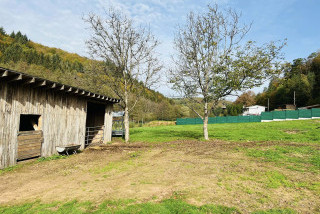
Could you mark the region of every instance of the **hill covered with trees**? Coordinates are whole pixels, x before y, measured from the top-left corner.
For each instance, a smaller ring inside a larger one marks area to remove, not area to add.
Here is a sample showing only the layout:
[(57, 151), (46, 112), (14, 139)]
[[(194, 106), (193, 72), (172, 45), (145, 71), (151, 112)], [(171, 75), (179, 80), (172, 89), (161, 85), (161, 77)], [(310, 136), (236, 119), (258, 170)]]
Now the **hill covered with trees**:
[(256, 96), (256, 104), (267, 106), (267, 100), (269, 97), (270, 105), (270, 110), (278, 108), (282, 105), (287, 104), (294, 104), (294, 92), (296, 97), (296, 106), (299, 107), (316, 104), (320, 104), (320, 53), (318, 52), (316, 53), (312, 53), (307, 59), (301, 58), (296, 59), (291, 63), (286, 63), (284, 71), (281, 77), (273, 78), (270, 83), (268, 87), (264, 89), (264, 91)]
[[(0, 31), (0, 66), (26, 73), (58, 82), (85, 89), (97, 93), (105, 94), (109, 96), (117, 97), (110, 88), (108, 84), (102, 84), (101, 79), (106, 80), (110, 79), (112, 64), (108, 65), (110, 72), (106, 75), (100, 75), (107, 72), (98, 72), (106, 67), (103, 62), (90, 59), (73, 53), (69, 53), (63, 50), (42, 45), (32, 41), (25, 35), (20, 32), (7, 34), (1, 26)], [(160, 93), (140, 85), (144, 88), (143, 96), (137, 104), (135, 109), (133, 110), (131, 120), (139, 121), (162, 120), (174, 120), (178, 117), (184, 116), (180, 105), (176, 105), (174, 100), (167, 98)], [(132, 102), (137, 98), (131, 97)], [(120, 110), (118, 106), (115, 110)]]

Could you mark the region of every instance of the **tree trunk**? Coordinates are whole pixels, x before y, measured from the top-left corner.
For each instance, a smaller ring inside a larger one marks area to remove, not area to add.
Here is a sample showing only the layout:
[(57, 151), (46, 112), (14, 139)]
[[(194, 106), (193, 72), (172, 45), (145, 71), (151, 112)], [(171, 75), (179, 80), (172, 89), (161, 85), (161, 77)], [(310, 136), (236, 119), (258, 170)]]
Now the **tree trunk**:
[(129, 114), (128, 103), (128, 99), (127, 84), (125, 80), (125, 91), (124, 95), (125, 109), (124, 121), (125, 133), (125, 141), (126, 143), (129, 142), (130, 137), (129, 136)]
[(208, 131), (208, 104), (206, 101), (204, 107), (204, 111), (203, 126), (204, 138), (205, 140), (209, 140)]
[(129, 115), (128, 108), (126, 105), (125, 110), (124, 120), (125, 136), (125, 142), (129, 142), (129, 137), (130, 139), (129, 134)]

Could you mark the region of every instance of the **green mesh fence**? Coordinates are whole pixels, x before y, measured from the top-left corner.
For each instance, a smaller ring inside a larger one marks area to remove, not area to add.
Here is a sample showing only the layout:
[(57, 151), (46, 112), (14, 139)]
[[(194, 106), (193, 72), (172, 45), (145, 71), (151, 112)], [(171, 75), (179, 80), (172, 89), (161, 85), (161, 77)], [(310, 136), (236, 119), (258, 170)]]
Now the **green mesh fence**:
[[(294, 119), (305, 118), (320, 117), (320, 108), (315, 108), (313, 109), (291, 110), (283, 111), (263, 112), (262, 111), (261, 116), (238, 116), (216, 117), (209, 117), (208, 122), (209, 124), (230, 123), (238, 123), (257, 122), (261, 122), (261, 120), (268, 120), (270, 121), (276, 119)], [(203, 124), (203, 122), (201, 118), (178, 118), (176, 122), (177, 125), (186, 125)]]
[(203, 124), (203, 120), (200, 118), (195, 118), (195, 124)]
[(229, 116), (225, 117), (226, 119), (226, 123), (237, 123), (238, 121), (238, 116)]
[(238, 123), (245, 123), (250, 122), (250, 116), (238, 116)]
[(312, 118), (312, 110), (310, 109), (302, 109), (297, 111), (299, 111), (299, 118)]
[(226, 123), (226, 117), (216, 117), (217, 124), (218, 123)]
[(261, 122), (261, 116), (249, 116), (249, 122)]
[(287, 111), (286, 112), (286, 119), (298, 119), (299, 117), (299, 111), (295, 110), (289, 110)]
[(209, 124), (213, 124), (217, 123), (216, 118), (217, 117), (209, 117), (208, 122)]
[(273, 116), (272, 112), (262, 112), (261, 115), (261, 120), (273, 120)]
[(286, 111), (273, 111), (272, 113), (273, 119), (284, 120), (286, 119)]
[(183, 125), (183, 123), (184, 119), (182, 118), (177, 118), (176, 121), (176, 125)]
[(315, 108), (310, 110), (312, 110), (312, 117), (320, 117), (320, 108)]

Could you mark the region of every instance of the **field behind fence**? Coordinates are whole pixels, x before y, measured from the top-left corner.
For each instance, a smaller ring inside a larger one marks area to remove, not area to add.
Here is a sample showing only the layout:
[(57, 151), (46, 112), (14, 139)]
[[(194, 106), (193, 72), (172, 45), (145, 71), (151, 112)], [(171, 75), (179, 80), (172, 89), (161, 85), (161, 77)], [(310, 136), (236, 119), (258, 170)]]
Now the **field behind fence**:
[[(320, 118), (320, 108), (315, 108), (311, 109), (290, 110), (282, 111), (262, 112), (262, 114), (257, 116), (233, 116), (213, 117), (209, 117), (208, 123), (210, 124), (229, 123), (241, 123), (256, 122), (260, 122), (277, 121), (286, 120), (305, 119)], [(176, 123), (176, 125), (186, 125), (203, 124), (203, 122), (201, 118), (177, 118)]]

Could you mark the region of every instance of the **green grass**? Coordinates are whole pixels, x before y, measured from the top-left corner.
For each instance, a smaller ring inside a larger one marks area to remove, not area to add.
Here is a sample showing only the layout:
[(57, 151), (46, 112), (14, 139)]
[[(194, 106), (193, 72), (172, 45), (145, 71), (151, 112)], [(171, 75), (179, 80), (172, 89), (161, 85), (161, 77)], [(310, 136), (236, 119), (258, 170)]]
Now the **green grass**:
[(266, 178), (267, 178), (265, 183), (268, 188), (277, 188), (282, 186), (285, 187), (291, 187), (292, 185), (292, 183), (288, 180), (286, 176), (279, 172), (275, 171), (270, 171), (266, 172)]
[(248, 156), (252, 157), (257, 158), (262, 161), (271, 162), (275, 162), (279, 166), (284, 166), (287, 168), (298, 171), (320, 171), (320, 151), (313, 147), (309, 146), (282, 146), (278, 145), (276, 146), (272, 146), (265, 148), (261, 147), (253, 148), (247, 148), (241, 149), (245, 151)]
[[(58, 214), (74, 214), (91, 213), (98, 214), (102, 213), (109, 214), (133, 214), (137, 213), (142, 214), (156, 213), (161, 214), (180, 213), (201, 214), (211, 213), (220, 214), (233, 214), (242, 213), (237, 208), (211, 204), (200, 206), (191, 205), (180, 199), (167, 199), (157, 203), (153, 202), (137, 203), (133, 200), (127, 199), (129, 200), (105, 201), (97, 206), (91, 202), (79, 202), (75, 200), (66, 203), (56, 202), (48, 204), (44, 204), (39, 201), (11, 206), (0, 206), (0, 213), (7, 214), (21, 213), (30, 214), (34, 213), (43, 214), (55, 213)], [(253, 212), (256, 214), (292, 214), (297, 213), (292, 210), (286, 209), (279, 209), (275, 210), (270, 210)]]
[(270, 209), (272, 210), (262, 211), (258, 211), (251, 213), (254, 214), (294, 214), (298, 213), (293, 210), (289, 209)]
[(54, 155), (47, 157), (41, 157), (37, 159), (38, 162), (42, 162), (54, 160), (65, 159), (69, 157), (69, 156), (64, 155), (60, 155), (54, 154)]
[(33, 160), (33, 161), (25, 163), (23, 162), (20, 164), (13, 166), (2, 169), (0, 169), (0, 175), (5, 173), (17, 170), (21, 168), (22, 168), (27, 165), (31, 165), (35, 164), (39, 162), (45, 162), (53, 160), (65, 159), (70, 157), (72, 156), (58, 155), (54, 154), (54, 155), (47, 157), (41, 157)]
[[(295, 121), (286, 121), (262, 123), (240, 123), (218, 124), (208, 124), (209, 136), (212, 139), (218, 139), (230, 141), (273, 141), (296, 142), (305, 142), (320, 143), (320, 120), (299, 120)], [(145, 142), (166, 142), (180, 140), (203, 140), (203, 136), (202, 125), (179, 125), (175, 126), (146, 127), (132, 128), (130, 131), (130, 135), (131, 141), (136, 142), (140, 141)], [(292, 133), (289, 131), (295, 131)]]
[(21, 165), (16, 165), (14, 166), (9, 167), (2, 169), (0, 169), (0, 175), (6, 173), (6, 172), (10, 172), (20, 168), (23, 166)]

